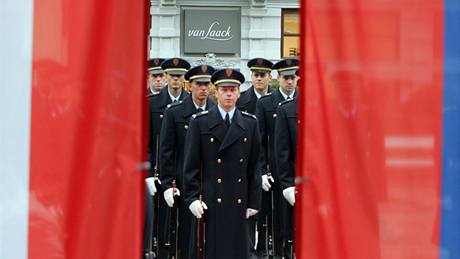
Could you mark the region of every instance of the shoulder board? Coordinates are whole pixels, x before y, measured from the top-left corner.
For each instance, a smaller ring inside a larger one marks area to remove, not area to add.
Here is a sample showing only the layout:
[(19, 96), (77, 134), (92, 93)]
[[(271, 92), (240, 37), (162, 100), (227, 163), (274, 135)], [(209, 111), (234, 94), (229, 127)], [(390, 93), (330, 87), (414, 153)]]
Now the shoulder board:
[(293, 101), (295, 99), (293, 98), (292, 98), (288, 100), (284, 100), (283, 102), (279, 103), (279, 106), (281, 106), (285, 104)]
[(193, 119), (197, 117), (204, 116), (202, 115), (207, 115), (208, 114), (208, 110), (206, 110), (199, 113), (195, 114), (192, 115), (192, 117)]
[(167, 109), (178, 105), (182, 104), (182, 103), (181, 99), (180, 101), (168, 104), (166, 107)]
[(254, 115), (250, 113), (243, 111), (241, 113), (246, 116), (251, 117), (255, 119), (256, 119), (258, 118)]
[(270, 92), (260, 97), (260, 99), (268, 97), (272, 95), (272, 93)]

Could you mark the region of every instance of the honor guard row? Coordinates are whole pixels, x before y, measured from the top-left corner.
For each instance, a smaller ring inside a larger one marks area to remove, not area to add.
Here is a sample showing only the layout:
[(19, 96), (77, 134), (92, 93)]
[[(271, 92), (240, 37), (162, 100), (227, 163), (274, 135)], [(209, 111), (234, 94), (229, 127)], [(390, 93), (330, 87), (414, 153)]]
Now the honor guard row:
[[(148, 61), (148, 80), (149, 122), (148, 157), (151, 167), (145, 181), (147, 186), (146, 201), (146, 213), (144, 229), (144, 258), (213, 258), (217, 259), (236, 258), (293, 258), (293, 217), (292, 210), (294, 195), (293, 172), (293, 164), (295, 144), (290, 138), (287, 146), (283, 141), (287, 137), (276, 132), (278, 128), (297, 126), (288, 119), (284, 126), (284, 118), (291, 118), (291, 112), (280, 113), (288, 103), (295, 103), (298, 63), (296, 58), (284, 59), (274, 64), (270, 61), (262, 58), (251, 59), (248, 63), (251, 73), (251, 87), (240, 94), (240, 86), (245, 80), (243, 74), (233, 69), (215, 70), (212, 66), (202, 65), (191, 68), (186, 60), (179, 58), (165, 59), (152, 59)], [(279, 89), (269, 89), (272, 69), (278, 71)], [(209, 96), (212, 83), (216, 88), (216, 102)], [(290, 167), (278, 167), (287, 163), (278, 159), (287, 157)], [(183, 89), (184, 81), (189, 81), (189, 94)], [(291, 134), (292, 129), (284, 130), (283, 134)], [(295, 127), (292, 135), (295, 142)]]

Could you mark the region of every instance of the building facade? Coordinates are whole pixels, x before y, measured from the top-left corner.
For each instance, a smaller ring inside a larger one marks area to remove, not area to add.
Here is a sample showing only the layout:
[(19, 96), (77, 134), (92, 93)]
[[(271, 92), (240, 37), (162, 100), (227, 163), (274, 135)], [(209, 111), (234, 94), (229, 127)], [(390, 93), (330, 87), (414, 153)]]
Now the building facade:
[(274, 61), (284, 57), (299, 55), (300, 37), (299, 0), (152, 0), (150, 9), (151, 19), (151, 27), (149, 35), (149, 57), (182, 57), (188, 60), (194, 65), (208, 63), (218, 68), (229, 67), (240, 69), (248, 79), (249, 71), (245, 64), (250, 58), (261, 57)]

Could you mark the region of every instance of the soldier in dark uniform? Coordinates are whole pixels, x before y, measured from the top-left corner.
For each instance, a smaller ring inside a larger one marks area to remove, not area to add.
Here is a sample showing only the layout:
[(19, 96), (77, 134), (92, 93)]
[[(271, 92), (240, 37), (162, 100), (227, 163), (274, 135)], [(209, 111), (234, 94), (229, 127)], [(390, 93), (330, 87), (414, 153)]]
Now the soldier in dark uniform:
[[(161, 67), (165, 72), (166, 76), (167, 86), (162, 88), (159, 94), (153, 95), (149, 98), (150, 116), (150, 132), (149, 137), (150, 157), (150, 163), (152, 168), (146, 181), (149, 187), (155, 184), (157, 189), (160, 189), (159, 181), (155, 181), (161, 173), (157, 168), (160, 136), (161, 128), (165, 109), (168, 104), (182, 100), (182, 99), (189, 94), (182, 90), (184, 78), (184, 74), (188, 71), (190, 65), (186, 60), (178, 58), (172, 58), (162, 62)], [(155, 202), (154, 231), (159, 250), (158, 258), (166, 258), (168, 252), (165, 246), (167, 239), (165, 226), (165, 211), (166, 205), (161, 192), (155, 196)]]
[[(155, 184), (155, 179), (152, 177), (147, 177), (146, 180), (147, 187), (146, 191), (145, 214), (144, 228), (143, 237), (143, 249), (144, 251), (143, 256), (148, 259), (153, 258), (154, 254), (153, 247), (154, 242), (153, 237), (154, 206), (153, 197), (157, 190)], [(158, 94), (160, 89), (164, 86), (165, 82), (165, 77), (164, 72), (161, 67), (161, 63), (165, 60), (164, 59), (157, 58), (148, 60), (147, 75), (148, 79), (147, 84), (147, 94), (148, 100), (154, 95)], [(151, 159), (153, 144), (149, 140), (147, 151), (148, 162), (152, 160)], [(150, 120), (150, 110), (149, 108), (148, 117), (148, 136), (150, 136), (151, 129), (150, 128), (151, 125)]]
[(189, 241), (195, 237), (191, 235), (191, 221), (193, 217), (181, 195), (184, 190), (183, 173), (184, 151), (185, 137), (188, 129), (191, 116), (196, 113), (207, 110), (216, 104), (208, 97), (210, 89), (210, 80), (211, 76), (214, 72), (214, 68), (210, 66), (203, 65), (192, 68), (185, 75), (185, 79), (190, 82), (191, 95), (187, 96), (181, 101), (167, 105), (161, 131), (160, 144), (160, 163), (161, 181), (165, 200), (169, 207), (173, 207), (174, 203), (178, 204), (179, 213), (178, 248), (178, 258), (182, 259), (191, 257), (189, 253)]
[(277, 117), (275, 125), (275, 134), (274, 141), (275, 146), (276, 162), (278, 169), (279, 181), (282, 191), (283, 196), (289, 204), (285, 218), (285, 222), (287, 229), (286, 235), (287, 239), (285, 243), (285, 258), (293, 258), (294, 244), (293, 240), (294, 226), (294, 219), (293, 208), (295, 201), (295, 169), (296, 147), (297, 112), (297, 96), (296, 98), (283, 101), (277, 111)]
[(261, 176), (257, 161), (260, 143), (259, 138), (259, 131), (256, 116), (237, 110), (235, 105), (239, 95), (239, 86), (244, 80), (244, 76), (238, 71), (231, 69), (224, 69), (214, 73), (211, 80), (217, 88), (218, 105), (206, 111), (199, 113), (191, 120), (185, 143), (185, 161), (184, 168), (186, 200), (192, 213), (198, 218), (204, 217), (205, 225), (205, 258), (220, 259), (249, 259), (248, 232), (246, 219), (256, 214), (260, 210), (261, 188)]
[(165, 74), (161, 67), (161, 63), (165, 60), (160, 58), (159, 58), (155, 58), (153, 59), (149, 59), (148, 61), (147, 78), (147, 96), (158, 94), (160, 90), (164, 87), (166, 83), (166, 79)]
[(237, 102), (236, 106), (239, 110), (249, 112), (247, 113), (255, 114), (256, 104), (258, 99), (262, 96), (266, 94), (272, 90), (269, 87), (269, 83), (272, 78), (271, 74), (273, 62), (262, 58), (255, 58), (248, 61), (247, 65), (251, 71), (251, 81), (252, 85), (246, 91), (242, 92), (240, 97)]
[[(272, 78), (271, 74), (273, 63), (267, 59), (259, 58), (253, 58), (246, 63), (251, 72), (251, 87), (242, 93), (236, 105), (239, 110), (255, 114), (257, 100), (265, 95), (270, 93), (271, 91), (269, 84)], [(266, 240), (265, 221), (258, 220), (266, 216), (265, 212), (262, 216), (259, 212), (257, 216), (248, 220), (249, 228), (250, 248), (251, 256), (255, 257), (258, 254), (262, 253), (265, 248)], [(266, 195), (263, 194), (262, 200), (263, 204), (268, 202)], [(256, 233), (258, 234), (257, 251), (255, 250)], [(256, 223), (257, 225), (257, 233), (256, 230)]]
[[(289, 58), (290, 62), (285, 59), (276, 63), (273, 67), (279, 70), (280, 88), (271, 92), (266, 95), (261, 97), (257, 103), (256, 114), (259, 122), (259, 126), (261, 134), (261, 150), (259, 160), (262, 171), (262, 186), (264, 191), (262, 195), (262, 209), (258, 216), (258, 240), (257, 251), (258, 255), (264, 255), (267, 251), (266, 228), (267, 224), (272, 224), (273, 232), (268, 234), (272, 236), (272, 241), (274, 241), (273, 249), (276, 256), (282, 256), (284, 239), (283, 236), (283, 212), (287, 205), (282, 195), (281, 189), (278, 183), (279, 179), (276, 168), (274, 152), (274, 132), (276, 116), (276, 110), (279, 104), (291, 96), (296, 96), (295, 87), (297, 79), (290, 80), (290, 77), (295, 76), (295, 72), (298, 68), (298, 60)], [(272, 222), (266, 222), (267, 218), (267, 213), (271, 213)], [(283, 80), (285, 76), (288, 80)], [(272, 211), (268, 211), (271, 207)]]

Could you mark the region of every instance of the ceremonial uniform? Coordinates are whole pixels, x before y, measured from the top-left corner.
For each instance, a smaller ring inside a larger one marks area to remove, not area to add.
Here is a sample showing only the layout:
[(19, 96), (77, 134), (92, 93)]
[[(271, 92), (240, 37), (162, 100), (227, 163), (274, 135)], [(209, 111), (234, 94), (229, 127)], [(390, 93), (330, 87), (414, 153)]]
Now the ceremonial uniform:
[[(208, 97), (204, 108), (197, 108), (192, 98), (191, 94), (181, 101), (167, 105), (161, 131), (160, 142), (160, 167), (162, 187), (164, 191), (173, 187), (173, 180), (181, 193), (184, 191), (183, 170), (185, 137), (189, 127), (189, 123), (191, 116), (200, 111), (197, 109), (207, 110), (215, 105), (214, 101)], [(189, 253), (190, 247), (190, 240), (195, 238), (191, 234), (192, 220), (193, 216), (188, 209), (181, 195), (175, 198), (175, 203), (179, 210), (178, 246), (179, 254), (177, 258), (183, 259), (192, 257)], [(201, 80), (201, 82), (209, 81), (214, 69), (210, 66), (198, 66), (188, 71), (185, 76), (185, 80)]]
[[(284, 233), (283, 226), (283, 210), (286, 206), (286, 202), (283, 197), (281, 188), (279, 184), (279, 177), (277, 171), (275, 160), (274, 145), (274, 136), (275, 122), (277, 118), (276, 111), (281, 102), (285, 101), (285, 98), (278, 88), (271, 93), (261, 97), (257, 104), (256, 114), (259, 124), (261, 139), (261, 149), (259, 159), (260, 166), (262, 169), (262, 174), (266, 174), (268, 169), (274, 179), (271, 190), (268, 192), (263, 192), (262, 209), (258, 217), (258, 226), (259, 232), (267, 224), (272, 224), (274, 237), (273, 236), (275, 255), (278, 256), (282, 256), (283, 252), (283, 238), (282, 234)], [(266, 222), (267, 217), (267, 213), (273, 213), (273, 218), (272, 222)], [(259, 242), (262, 243), (265, 241), (265, 236), (259, 236)], [(273, 192), (273, 203), (271, 204), (271, 198), (270, 193)], [(258, 253), (260, 254), (259, 244), (258, 246)], [(271, 209), (272, 204), (274, 208)]]
[[(283, 251), (284, 257), (290, 259), (293, 255), (292, 251), (293, 249), (293, 241), (294, 235), (293, 231), (294, 227), (293, 216), (293, 208), (284, 197), (283, 191), (287, 188), (283, 184), (282, 174), (287, 172), (285, 171), (279, 171), (280, 166), (278, 162), (280, 158), (278, 152), (280, 151), (276, 149), (276, 142), (278, 138), (278, 134), (286, 134), (286, 132), (277, 132), (276, 129), (273, 133), (275, 146), (274, 149), (276, 157), (275, 163), (278, 170), (276, 176), (280, 179), (276, 184), (280, 191), (281, 191), (282, 197), (280, 197), (280, 204), (282, 208), (282, 220), (283, 224), (282, 231), (284, 241), (283, 242)], [(297, 75), (298, 67), (299, 69), (298, 59), (294, 58), (286, 58), (288, 59), (283, 59), (273, 65), (273, 69), (277, 71), (279, 75), (278, 78), (280, 85), (278, 92), (287, 102), (295, 97), (296, 91)], [(278, 113), (275, 121), (275, 125), (278, 124), (278, 120), (281, 120)], [(292, 152), (295, 152), (295, 142), (293, 148)], [(293, 137), (295, 138), (295, 127)], [(281, 142), (286, 140), (280, 140)]]
[[(153, 143), (151, 147), (150, 163), (153, 169), (159, 169), (159, 161), (157, 161), (159, 157), (159, 147), (161, 134), (161, 130), (164, 117), (164, 110), (166, 109), (167, 105), (173, 102), (172, 97), (169, 92), (169, 87), (167, 85), (161, 89), (159, 94), (153, 95), (149, 98), (150, 114), (150, 134), (149, 143)], [(155, 197), (155, 202), (154, 231), (157, 238), (159, 249), (159, 253), (158, 258), (162, 259), (167, 257), (168, 252), (165, 246), (167, 242), (168, 230), (166, 223), (166, 214), (167, 206), (165, 203), (162, 192), (159, 192)], [(161, 67), (167, 73), (180, 75), (184, 75), (186, 71), (190, 68), (190, 64), (185, 60), (178, 58), (163, 60)], [(183, 89), (178, 97), (176, 97), (174, 101), (181, 101), (188, 95)], [(150, 170), (149, 177), (157, 177), (161, 178), (161, 170), (156, 170), (158, 175), (154, 176), (154, 170)], [(157, 189), (161, 190), (161, 186), (157, 184)]]
[[(269, 84), (271, 78), (271, 74), (273, 63), (267, 59), (261, 58), (252, 58), (247, 63), (248, 68), (251, 70), (251, 79), (252, 83), (251, 87), (242, 93), (235, 106), (240, 110), (253, 114), (255, 114), (257, 102), (264, 92), (268, 95), (271, 91)], [(268, 209), (265, 204), (265, 211), (264, 209), (258, 213), (256, 217), (253, 217), (248, 220), (250, 247), (250, 253), (254, 256), (258, 254), (261, 255), (266, 253), (268, 249), (266, 235), (267, 225), (266, 218)], [(262, 204), (270, 203), (270, 196), (267, 192), (262, 192)], [(255, 250), (257, 245), (257, 251)], [(257, 232), (256, 229), (256, 224), (257, 226)], [(257, 240), (256, 237), (256, 232), (257, 234)]]
[[(223, 120), (221, 106), (215, 106), (209, 110), (198, 114), (192, 119), (186, 136), (184, 173), (186, 188), (186, 200), (191, 211), (195, 204), (205, 203), (207, 207), (202, 215), (205, 222), (205, 258), (220, 259), (249, 259), (249, 243), (246, 216), (250, 210), (259, 210), (261, 194), (261, 177), (257, 162), (260, 142), (258, 125), (255, 116), (238, 110), (234, 107), (228, 114), (233, 112), (232, 118)], [(212, 78), (212, 82), (217, 86), (218, 92), (220, 87), (238, 87), (244, 80), (243, 75), (235, 70), (228, 69), (217, 71)]]
[[(297, 118), (297, 98), (284, 101), (277, 110), (277, 116), (274, 135), (276, 162), (278, 170), (279, 180), (280, 185), (283, 191), (290, 187), (294, 187), (295, 174), (296, 140)], [(285, 255), (287, 258), (291, 258), (293, 247), (294, 219), (293, 210), (293, 206), (287, 204), (287, 212), (285, 216), (285, 225), (287, 229), (285, 229), (287, 237), (287, 243), (285, 243)]]
[[(154, 233), (154, 200), (151, 194), (146, 187), (145, 198), (145, 215), (144, 220), (143, 243), (143, 258), (153, 258), (154, 240), (153, 241)], [(147, 61), (148, 66), (147, 69), (147, 73), (155, 75), (164, 73), (161, 67), (161, 63), (165, 60), (160, 58), (154, 58)], [(151, 157), (155, 148), (155, 143), (153, 143), (151, 136), (152, 131), (151, 126), (150, 106), (149, 104), (148, 121), (148, 132), (147, 136), (149, 136), (148, 140), (147, 149), (147, 158), (149, 162), (153, 159)], [(154, 95), (159, 94), (153, 92), (149, 86), (147, 89), (147, 99), (150, 104), (150, 98)], [(149, 170), (149, 175), (151, 175), (151, 170)]]

